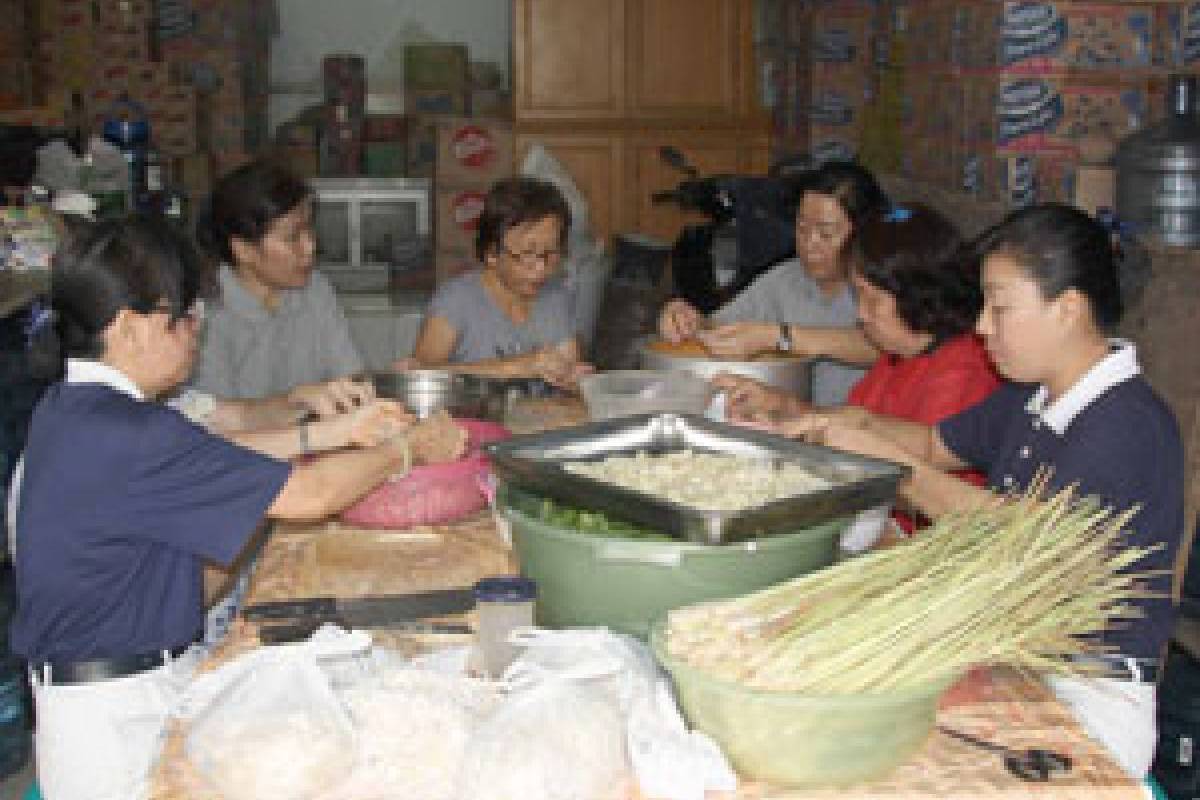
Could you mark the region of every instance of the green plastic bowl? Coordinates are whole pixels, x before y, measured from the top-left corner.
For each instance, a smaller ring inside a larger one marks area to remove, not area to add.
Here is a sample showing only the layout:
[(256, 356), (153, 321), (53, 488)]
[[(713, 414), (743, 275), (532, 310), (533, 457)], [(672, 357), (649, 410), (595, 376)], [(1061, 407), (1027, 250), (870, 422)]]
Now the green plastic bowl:
[(869, 695), (813, 696), (790, 692), (754, 689), (713, 677), (670, 657), (666, 651), (665, 617), (654, 623), (649, 642), (656, 657), (673, 679), (678, 702), (691, 727), (713, 737), (740, 775), (778, 785), (797, 787), (843, 785), (879, 778), (909, 759), (921, 748), (933, 727), (939, 698), (955, 680), (943, 680), (910, 692)]
[(839, 538), (850, 520), (843, 518), (797, 532), (724, 545), (605, 537), (550, 525), (515, 508), (502, 497), (501, 502), (511, 525), (513, 543), (523, 574), (538, 583), (537, 623), (552, 628), (602, 626), (646, 639), (653, 620), (674, 608), (710, 599), (738, 596), (828, 566), (836, 560)]

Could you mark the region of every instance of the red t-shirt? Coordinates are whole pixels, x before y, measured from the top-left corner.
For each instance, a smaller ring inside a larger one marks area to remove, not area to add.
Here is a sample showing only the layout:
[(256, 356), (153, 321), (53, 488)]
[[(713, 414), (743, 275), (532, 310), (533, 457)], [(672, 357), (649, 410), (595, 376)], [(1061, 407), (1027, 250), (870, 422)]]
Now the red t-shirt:
[[(943, 343), (931, 352), (907, 358), (891, 354), (881, 356), (862, 379), (850, 391), (847, 402), (873, 412), (911, 421), (933, 425), (982, 401), (999, 385), (1000, 381), (978, 336), (972, 333), (964, 333)], [(985, 483), (982, 473), (970, 471), (957, 473), (961, 478), (977, 485)], [(894, 517), (907, 533), (914, 529), (913, 519), (898, 513)]]

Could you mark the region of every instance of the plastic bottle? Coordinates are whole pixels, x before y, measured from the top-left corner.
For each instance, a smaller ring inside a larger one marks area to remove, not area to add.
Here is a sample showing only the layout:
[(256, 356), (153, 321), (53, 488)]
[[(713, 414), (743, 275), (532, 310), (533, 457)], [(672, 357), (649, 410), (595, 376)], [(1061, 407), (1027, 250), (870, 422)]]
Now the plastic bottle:
[(493, 678), (499, 678), (519, 653), (519, 648), (508, 641), (508, 636), (515, 628), (532, 626), (534, 601), (536, 597), (536, 586), (533, 580), (519, 576), (495, 576), (480, 580), (473, 588), (478, 616), (477, 642), (482, 658), (484, 671)]

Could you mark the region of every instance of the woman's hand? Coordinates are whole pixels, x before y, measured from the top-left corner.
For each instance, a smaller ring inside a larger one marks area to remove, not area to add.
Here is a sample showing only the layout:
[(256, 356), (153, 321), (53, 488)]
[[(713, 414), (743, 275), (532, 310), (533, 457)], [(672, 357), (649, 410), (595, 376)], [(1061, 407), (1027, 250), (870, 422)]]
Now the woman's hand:
[(676, 298), (667, 302), (661, 310), (658, 319), (658, 331), (661, 338), (672, 343), (677, 343), (694, 337), (699, 330), (704, 326), (705, 318), (700, 312), (684, 300)]
[(350, 411), (325, 418), (311, 425), (311, 431), (316, 434), (313, 449), (326, 450), (352, 446), (363, 447), (372, 447), (399, 436), (411, 428), (416, 418), (405, 409), (403, 405), (391, 400), (375, 399)]
[(289, 402), (323, 418), (350, 411), (375, 399), (375, 388), (368, 382), (344, 378), (323, 383), (305, 384), (296, 387), (288, 393), (287, 398)]
[(578, 381), (581, 377), (594, 371), (594, 366), (577, 360), (574, 345), (569, 342), (564, 342), (539, 349), (530, 354), (529, 366), (533, 375), (558, 388), (573, 389), (577, 387)]
[(696, 334), (696, 338), (700, 340), (712, 355), (722, 358), (747, 358), (761, 352), (775, 350), (779, 335), (779, 327), (776, 323), (762, 322), (736, 322), (719, 326)]
[(807, 403), (781, 390), (749, 377), (726, 372), (721, 372), (713, 378), (712, 383), (726, 394), (726, 412), (729, 418), (736, 421), (767, 422), (806, 413), (812, 408)]

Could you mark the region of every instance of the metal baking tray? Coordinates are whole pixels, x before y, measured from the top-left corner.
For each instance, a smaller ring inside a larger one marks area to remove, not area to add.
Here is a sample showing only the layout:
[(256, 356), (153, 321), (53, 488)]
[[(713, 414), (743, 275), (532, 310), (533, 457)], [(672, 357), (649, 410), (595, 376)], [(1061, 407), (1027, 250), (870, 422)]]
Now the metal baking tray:
[[(502, 482), (570, 504), (594, 510), (686, 540), (710, 544), (720, 544), (790, 532), (894, 501), (899, 482), (909, 474), (907, 466), (802, 442), (747, 428), (712, 422), (700, 416), (660, 413), (631, 416), (536, 434), (515, 437), (486, 445), (494, 474)], [(659, 454), (682, 450), (738, 455), (800, 465), (829, 480), (833, 486), (739, 511), (714, 511), (690, 507), (564, 470), (563, 463), (601, 460), (610, 456), (643, 452)]]

